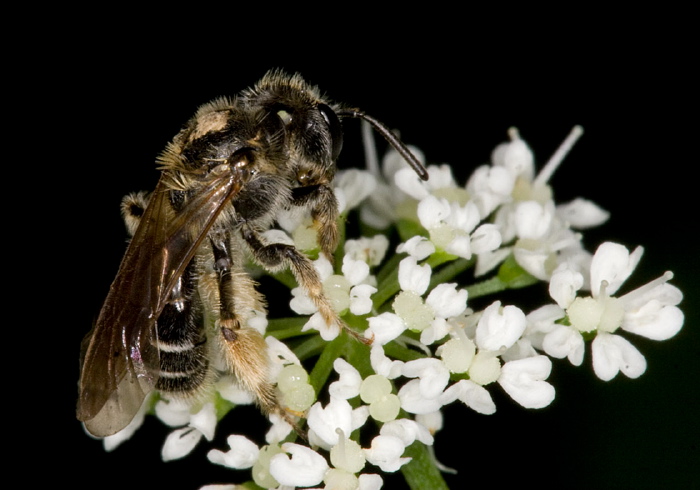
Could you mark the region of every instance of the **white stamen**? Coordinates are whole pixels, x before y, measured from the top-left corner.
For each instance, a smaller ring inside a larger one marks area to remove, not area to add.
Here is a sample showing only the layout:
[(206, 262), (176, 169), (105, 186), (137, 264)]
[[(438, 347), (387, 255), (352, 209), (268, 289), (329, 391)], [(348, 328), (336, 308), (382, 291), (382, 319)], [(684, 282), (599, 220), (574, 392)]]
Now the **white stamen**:
[(674, 276), (671, 271), (666, 271), (662, 276), (632, 291), (624, 295), (619, 297), (620, 300), (627, 301), (633, 300), (634, 298), (642, 295), (654, 288), (671, 280)]
[(579, 124), (573, 128), (569, 134), (542, 169), (533, 182), (533, 187), (535, 187), (546, 184), (573, 146), (583, 133), (583, 129)]

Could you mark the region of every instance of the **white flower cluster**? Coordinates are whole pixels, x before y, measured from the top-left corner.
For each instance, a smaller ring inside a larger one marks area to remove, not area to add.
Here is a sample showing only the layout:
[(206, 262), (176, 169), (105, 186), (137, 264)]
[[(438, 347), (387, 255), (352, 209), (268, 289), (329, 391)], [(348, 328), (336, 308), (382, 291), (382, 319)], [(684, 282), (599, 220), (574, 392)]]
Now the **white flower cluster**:
[[(615, 296), (640, 261), (642, 251), (606, 241), (590, 254), (582, 244), (582, 230), (605, 223), (609, 213), (584, 198), (557, 205), (547, 181), (583, 131), (577, 126), (538, 174), (535, 170), (533, 154), (514, 128), (509, 131), (510, 140), (494, 149), (491, 163), (478, 167), (464, 185), (457, 184), (448, 165), (427, 165), (430, 179), (423, 183), (393, 150), (383, 160), (381, 171), (350, 170), (339, 173), (336, 192), (344, 216), (355, 207), (362, 222), (378, 231), (395, 226), (402, 240), (388, 259), (389, 239), (382, 233), (345, 241), (339, 272), (323, 256), (315, 261), (325, 292), (340, 316), (361, 329), (371, 345), (369, 350), (354, 338), (342, 338), (339, 325), (327, 326), (302, 288), (293, 288), (290, 306), (295, 313), (310, 316), (302, 332), (316, 330), (327, 343), (346, 342), (339, 358), (331, 359), (334, 381), (326, 383), (317, 399), (301, 361), (284, 343), (268, 335), (267, 340), (282, 401), (289, 411), (305, 419), (309, 443), (294, 442), (292, 426), (275, 415), (262, 448), (241, 434), (228, 437), (229, 451), (211, 450), (210, 461), (236, 469), (251, 469), (254, 482), (264, 488), (314, 487), (319, 488), (378, 489), (384, 484), (380, 472), (393, 473), (412, 460), (404, 452), (417, 441), (431, 447), (434, 432), (442, 428), (441, 408), (458, 400), (478, 413), (491, 414), (497, 410), (489, 390), (500, 389), (525, 408), (545, 408), (555, 398), (555, 389), (548, 381), (555, 357), (581, 366), (589, 342), (594, 374), (606, 381), (621, 373), (634, 379), (646, 371), (646, 359), (625, 336), (630, 333), (656, 340), (669, 339), (681, 329), (684, 317), (678, 306), (683, 294), (669, 283), (671, 273), (625, 294)], [(214, 403), (204, 404), (194, 415), (185, 407), (160, 400), (154, 412), (165, 423), (175, 427), (163, 450), (163, 459), (174, 459), (186, 455), (202, 437), (212, 440), (217, 418)], [(476, 311), (466, 302), (508, 288), (513, 283), (548, 282), (550, 297), (545, 305), (531, 312), (495, 299)], [(300, 249), (311, 249), (317, 241), (307, 216), (280, 216), (280, 223)], [(229, 377), (219, 382), (217, 396), (234, 404), (253, 402)], [(110, 448), (131, 435), (144, 416), (104, 443)], [(351, 352), (367, 349), (370, 357), (363, 367), (353, 365)], [(478, 283), (460, 285), (460, 273), (470, 267)], [(374, 431), (366, 448), (358, 442), (358, 431)]]

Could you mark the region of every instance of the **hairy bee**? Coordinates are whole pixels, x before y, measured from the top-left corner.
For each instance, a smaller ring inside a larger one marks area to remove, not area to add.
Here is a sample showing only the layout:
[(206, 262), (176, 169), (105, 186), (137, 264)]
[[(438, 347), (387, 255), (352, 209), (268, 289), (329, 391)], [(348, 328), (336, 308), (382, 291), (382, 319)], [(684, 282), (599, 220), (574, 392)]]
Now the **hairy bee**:
[(254, 315), (265, 310), (265, 303), (244, 267), (249, 258), (270, 272), (288, 267), (316, 305), (328, 325), (344, 325), (323, 293), (321, 282), (310, 259), (290, 244), (269, 242), (264, 233), (274, 226), (276, 213), (295, 206), (309, 209), (318, 231), (320, 251), (330, 258), (338, 242), (337, 205), (332, 186), (343, 137), (340, 119), (350, 117), (366, 119), (400, 152), (424, 180), (428, 173), (384, 125), (359, 111), (330, 103), (300, 77), (274, 70), (267, 73), (259, 83), (231, 99), (219, 99), (201, 106), (159, 157), (161, 175), (153, 193), (126, 196), (121, 207), (132, 237), (93, 329), (83, 341), (77, 417), (92, 435), (102, 437), (116, 433), (132, 420), (149, 392), (156, 389), (170, 397), (194, 400), (207, 391), (220, 373), (232, 373), (254, 396), (263, 413), (277, 412), (284, 416), (268, 376), (268, 357), (263, 336), (247, 324)]

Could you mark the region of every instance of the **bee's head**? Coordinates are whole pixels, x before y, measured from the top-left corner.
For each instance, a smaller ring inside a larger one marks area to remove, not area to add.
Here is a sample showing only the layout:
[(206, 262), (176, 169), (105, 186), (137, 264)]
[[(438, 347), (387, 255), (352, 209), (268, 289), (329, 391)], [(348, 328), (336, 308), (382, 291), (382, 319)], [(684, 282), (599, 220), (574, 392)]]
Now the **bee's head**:
[(316, 87), (309, 85), (298, 75), (289, 76), (279, 71), (271, 71), (256, 85), (242, 94), (242, 98), (248, 106), (266, 111), (268, 117), (278, 119), (284, 127), (286, 147), (291, 169), (300, 185), (307, 186), (329, 183), (334, 176), (336, 168), (335, 164), (342, 148), (343, 138), (341, 123), (333, 107), (321, 97)]

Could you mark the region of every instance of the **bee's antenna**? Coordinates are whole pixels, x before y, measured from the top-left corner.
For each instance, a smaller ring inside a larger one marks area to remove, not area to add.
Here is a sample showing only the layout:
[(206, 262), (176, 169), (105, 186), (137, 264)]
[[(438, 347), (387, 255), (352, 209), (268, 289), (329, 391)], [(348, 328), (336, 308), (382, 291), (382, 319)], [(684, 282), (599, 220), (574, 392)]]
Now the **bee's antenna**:
[(371, 124), (375, 130), (381, 134), (399, 153), (415, 171), (422, 180), (427, 181), (430, 176), (425, 168), (411, 152), (403, 142), (382, 123), (376, 119), (358, 110), (350, 109), (336, 112), (339, 118), (346, 117), (359, 118), (364, 120)]

